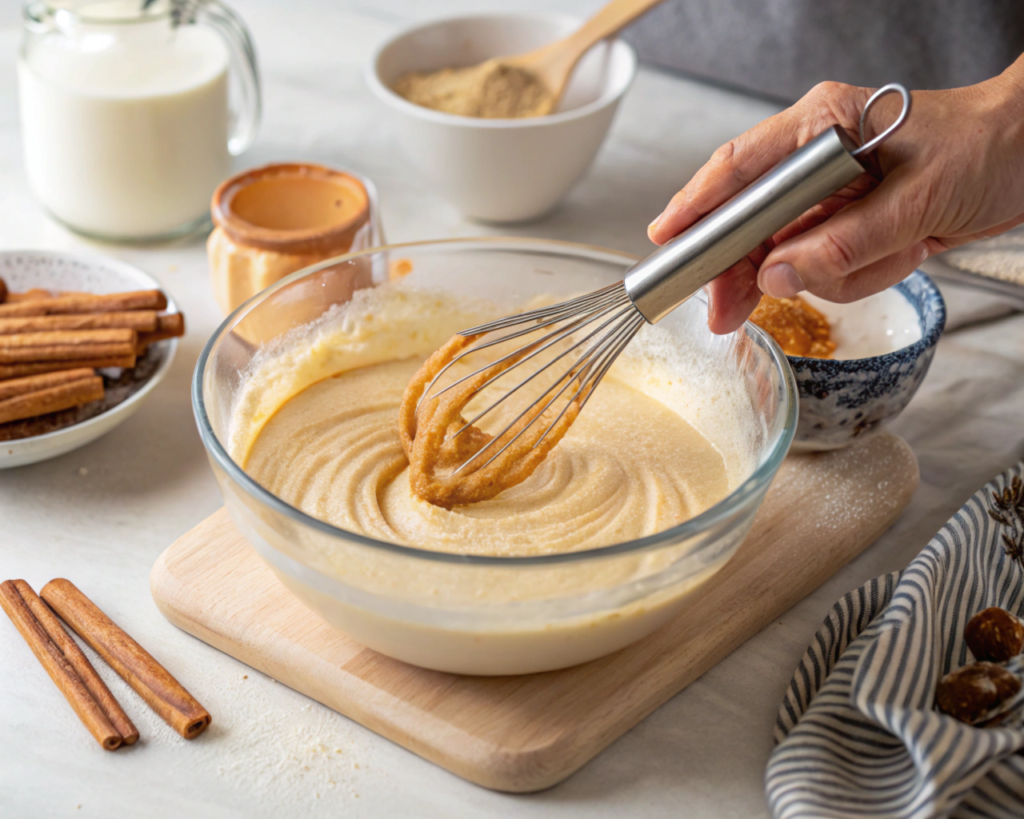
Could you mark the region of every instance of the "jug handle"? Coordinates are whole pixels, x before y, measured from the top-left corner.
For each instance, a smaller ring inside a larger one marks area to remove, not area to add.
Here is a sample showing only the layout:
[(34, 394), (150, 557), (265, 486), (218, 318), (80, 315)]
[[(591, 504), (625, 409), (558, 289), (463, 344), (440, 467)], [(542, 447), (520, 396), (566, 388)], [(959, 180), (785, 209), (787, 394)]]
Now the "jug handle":
[(25, 29), (35, 34), (47, 34), (55, 29), (53, 13), (46, 3), (39, 0), (31, 0), (23, 5), (23, 24)]
[(257, 59), (252, 39), (248, 29), (238, 14), (219, 0), (203, 0), (193, 4), (188, 19), (179, 19), (174, 22), (204, 24), (215, 30), (221, 36), (228, 48), (231, 66), (231, 73), (235, 80), (238, 101), (237, 110), (232, 109), (232, 119), (229, 131), (228, 148), (231, 155), (238, 156), (250, 147), (256, 137), (262, 113), (262, 98)]

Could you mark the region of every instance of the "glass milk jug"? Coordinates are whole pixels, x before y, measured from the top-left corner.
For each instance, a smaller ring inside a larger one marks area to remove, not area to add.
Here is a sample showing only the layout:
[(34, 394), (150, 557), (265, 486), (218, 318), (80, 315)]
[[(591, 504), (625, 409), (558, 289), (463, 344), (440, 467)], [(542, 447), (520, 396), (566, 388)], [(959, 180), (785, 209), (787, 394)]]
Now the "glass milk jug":
[(211, 193), (231, 171), (231, 156), (243, 152), (254, 139), (262, 106), (255, 54), (248, 31), (236, 14), (217, 0), (29, 0), (24, 7), (24, 33), (18, 64), (22, 130), (27, 178), (36, 198), (53, 217), (76, 232), (110, 241), (154, 241), (185, 235), (206, 223)]

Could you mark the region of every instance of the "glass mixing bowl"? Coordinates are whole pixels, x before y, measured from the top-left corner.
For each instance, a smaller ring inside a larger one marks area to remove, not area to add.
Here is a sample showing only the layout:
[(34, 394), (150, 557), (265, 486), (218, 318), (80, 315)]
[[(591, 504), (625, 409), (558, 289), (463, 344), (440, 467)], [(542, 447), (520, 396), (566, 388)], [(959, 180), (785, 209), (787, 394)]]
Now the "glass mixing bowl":
[[(249, 300), (227, 318), (203, 350), (193, 380), (193, 400), (198, 426), (226, 504), (237, 527), (282, 581), (301, 601), (335, 627), (366, 646), (408, 663), (448, 672), (474, 674), (521, 674), (575, 665), (618, 650), (671, 621), (695, 590), (724, 565), (741, 543), (793, 438), (797, 413), (796, 385), (783, 353), (767, 335), (749, 323), (731, 336), (713, 336), (706, 328), (706, 304), (699, 294), (652, 329), (670, 340), (668, 357), (683, 371), (693, 402), (687, 419), (717, 446), (735, 477), (725, 498), (696, 517), (652, 536), (584, 551), (531, 557), (483, 557), (443, 553), (376, 540), (311, 517), (262, 488), (229, 455), (225, 445), (234, 403), (257, 354), (264, 357), (301, 337), (308, 325), (335, 305), (348, 301), (356, 289), (375, 286), (410, 270), (402, 284), (485, 298), (514, 310), (538, 293), (560, 297), (586, 292), (621, 279), (636, 258), (623, 253), (568, 243), (523, 239), (475, 239), (399, 245), (348, 255), (299, 271)], [(686, 628), (685, 614), (671, 627)]]

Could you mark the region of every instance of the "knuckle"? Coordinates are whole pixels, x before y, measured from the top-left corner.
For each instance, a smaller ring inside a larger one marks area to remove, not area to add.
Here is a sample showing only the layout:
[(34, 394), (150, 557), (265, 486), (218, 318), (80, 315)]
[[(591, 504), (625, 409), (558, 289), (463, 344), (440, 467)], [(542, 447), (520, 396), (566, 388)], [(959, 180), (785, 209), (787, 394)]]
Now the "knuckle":
[(692, 199), (692, 195), (689, 187), (684, 187), (673, 196), (665, 210), (670, 214), (675, 214), (686, 209), (690, 204)]
[(824, 81), (816, 84), (811, 90), (808, 95), (819, 99), (823, 98), (828, 99), (837, 97), (843, 95), (851, 87), (843, 83), (834, 81)]
[(733, 164), (737, 151), (736, 139), (733, 139), (717, 148), (712, 155), (712, 161), (718, 164)]
[(674, 207), (680, 207), (690, 202), (692, 198), (692, 185), (687, 184), (674, 195), (670, 201), (670, 204)]
[(825, 128), (837, 121), (844, 127), (855, 131), (861, 110), (867, 98), (866, 90), (845, 83), (833, 81), (825, 81), (815, 85), (798, 104), (802, 109), (806, 141)]
[(713, 161), (719, 168), (728, 172), (734, 180), (744, 186), (753, 181), (754, 176), (745, 166), (743, 146), (738, 138), (729, 141), (718, 148), (713, 155)]
[(847, 238), (832, 231), (827, 231), (822, 239), (822, 249), (833, 274), (844, 275), (855, 268), (857, 253), (853, 245)]

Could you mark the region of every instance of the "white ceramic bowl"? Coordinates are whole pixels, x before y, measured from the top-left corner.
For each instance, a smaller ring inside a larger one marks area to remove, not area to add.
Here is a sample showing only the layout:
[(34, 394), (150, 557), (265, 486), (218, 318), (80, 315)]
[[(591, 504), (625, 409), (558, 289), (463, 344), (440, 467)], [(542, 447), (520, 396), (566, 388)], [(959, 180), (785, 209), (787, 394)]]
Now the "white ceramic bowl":
[(561, 15), (537, 14), (528, 15), (500, 14), (454, 17), (408, 28), (387, 40), (374, 54), (367, 72), (367, 81), (377, 97), (387, 104), (402, 147), (411, 161), (466, 217), (493, 222), (517, 222), (539, 217), (551, 209), (590, 166), (606, 135), (622, 97), (631, 84), (636, 70), (636, 55), (628, 44), (617, 40), (597, 44), (578, 64), (558, 110), (551, 115), (520, 119), (482, 119), (442, 113), (410, 103), (390, 89), (397, 79), (410, 72), (474, 65), (493, 57), (524, 52), (559, 39), (577, 28), (581, 21)]
[[(12, 291), (18, 292), (34, 288), (102, 293), (144, 289), (163, 289), (157, 281), (135, 266), (110, 258), (43, 251), (0, 251), (0, 276)], [(165, 375), (173, 360), (178, 344), (178, 338), (157, 343), (163, 357), (150, 379), (127, 399), (99, 415), (77, 424), (45, 434), (17, 440), (0, 442), (0, 469), (26, 465), (59, 456), (83, 446), (101, 437), (132, 415)], [(168, 311), (177, 312), (177, 306), (168, 295)]]

